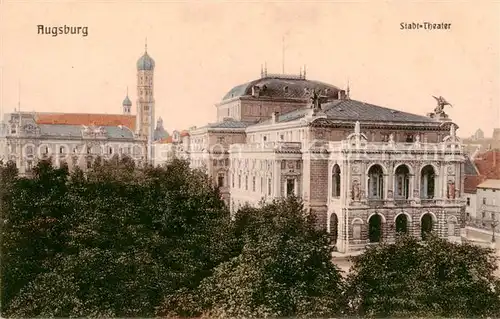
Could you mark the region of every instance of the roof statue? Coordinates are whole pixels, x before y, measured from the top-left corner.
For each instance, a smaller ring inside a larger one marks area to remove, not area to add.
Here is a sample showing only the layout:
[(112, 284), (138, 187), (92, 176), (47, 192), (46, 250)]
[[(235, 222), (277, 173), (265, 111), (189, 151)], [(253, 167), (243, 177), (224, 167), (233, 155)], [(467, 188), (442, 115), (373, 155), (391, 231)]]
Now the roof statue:
[(444, 113), (444, 106), (449, 105), (451, 108), (452, 106), (449, 102), (444, 99), (444, 97), (440, 96), (439, 97), (433, 96), (434, 99), (436, 99), (438, 105), (437, 106), (434, 111), (437, 115), (438, 114)]
[(359, 135), (360, 133), (360, 122), (358, 121), (356, 121), (355, 126), (355, 134)]
[(456, 126), (453, 122), (450, 126), (450, 137), (456, 137)]
[(321, 98), (318, 91), (314, 89), (313, 88), (310, 92), (311, 106), (311, 108), (316, 109), (321, 109), (321, 102), (320, 98)]

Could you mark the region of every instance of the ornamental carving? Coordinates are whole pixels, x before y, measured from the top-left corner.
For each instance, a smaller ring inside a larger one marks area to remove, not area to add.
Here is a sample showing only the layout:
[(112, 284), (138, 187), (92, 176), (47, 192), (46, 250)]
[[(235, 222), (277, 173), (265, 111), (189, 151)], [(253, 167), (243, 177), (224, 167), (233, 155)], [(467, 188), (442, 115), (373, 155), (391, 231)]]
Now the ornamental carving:
[(359, 165), (353, 165), (351, 169), (353, 174), (354, 172), (355, 174), (359, 173), (360, 170)]
[(293, 169), (294, 168), (294, 164), (293, 161), (288, 161), (287, 165), (289, 169)]
[(26, 124), (23, 128), (24, 132), (26, 132), (28, 134), (36, 134), (38, 132), (38, 128), (34, 125), (30, 123), (28, 124)]
[(455, 169), (453, 165), (448, 165), (447, 168), (447, 173), (450, 175), (454, 175), (455, 171)]
[(391, 199), (393, 198), (393, 191), (392, 190), (388, 190), (387, 197)]
[(455, 183), (453, 181), (449, 181), (448, 183), (448, 187), (447, 198), (450, 199), (455, 199), (456, 194)]
[(361, 197), (359, 181), (357, 180), (353, 180), (352, 185), (353, 183), (352, 192), (353, 200), (358, 201), (359, 201)]

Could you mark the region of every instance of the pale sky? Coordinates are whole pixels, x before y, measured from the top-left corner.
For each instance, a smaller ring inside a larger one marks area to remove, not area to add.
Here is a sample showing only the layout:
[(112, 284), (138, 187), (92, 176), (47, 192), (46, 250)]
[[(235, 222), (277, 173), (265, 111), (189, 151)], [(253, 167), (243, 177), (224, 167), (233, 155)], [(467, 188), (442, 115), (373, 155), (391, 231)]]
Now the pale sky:
[[(307, 78), (333, 84), (344, 88), (349, 80), (353, 99), (423, 115), (433, 110), (436, 104), (431, 95), (443, 96), (454, 106), (445, 110), (459, 126), (460, 136), (469, 136), (479, 127), (490, 137), (493, 127), (500, 127), (500, 3), (495, 1), (471, 1), (447, 3), (433, 3), (397, 1), (344, 2), (324, 1), (227, 2), (223, 1), (188, 2), (178, 1), (26, 1), (0, 0), (0, 74), (1, 86), (0, 103), (4, 112), (12, 111), (18, 103), (18, 83), (21, 82), (21, 109), (25, 111), (121, 113), (127, 85), (135, 114), (136, 100), (136, 61), (143, 54), (145, 38), (148, 42), (148, 52), (156, 61), (155, 78), (156, 115), (163, 117), (167, 130), (182, 129), (215, 121), (216, 111), (214, 105), (234, 86), (260, 77), (260, 65), (266, 61), (269, 73), (282, 73), (282, 36), (285, 35), (285, 72), (298, 74), (301, 66), (307, 65)], [(88, 26), (88, 36), (74, 35), (37, 35), (38, 24), (49, 26)], [(400, 30), (400, 22), (451, 22), (451, 30)]]

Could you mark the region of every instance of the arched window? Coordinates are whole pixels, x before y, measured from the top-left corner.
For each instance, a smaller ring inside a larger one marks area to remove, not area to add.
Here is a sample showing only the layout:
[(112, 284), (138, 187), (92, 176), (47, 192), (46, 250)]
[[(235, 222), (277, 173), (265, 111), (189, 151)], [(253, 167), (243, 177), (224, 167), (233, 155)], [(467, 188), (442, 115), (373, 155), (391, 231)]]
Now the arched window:
[(408, 231), (408, 219), (406, 215), (407, 214), (402, 213), (397, 216), (395, 221), (396, 227), (396, 233), (399, 234), (407, 233)]
[(427, 165), (422, 169), (421, 174), (421, 198), (424, 199), (430, 199), (434, 198), (435, 182), (435, 174), (434, 169), (432, 165)]
[(405, 165), (401, 165), (397, 167), (395, 177), (395, 197), (401, 199), (408, 199), (409, 195), (409, 185), (410, 173), (408, 167)]
[(340, 188), (341, 182), (340, 169), (339, 165), (335, 164), (333, 168), (332, 175), (332, 197), (340, 197)]
[(433, 229), (433, 226), (434, 222), (431, 214), (427, 213), (423, 215), (421, 219), (421, 236), (423, 240), (426, 240)]
[(382, 218), (379, 214), (375, 214), (369, 218), (369, 241), (372, 242), (380, 242), (382, 237)]
[(368, 183), (369, 187), (369, 192), (368, 197), (372, 199), (383, 199), (384, 183), (383, 177), (384, 179), (383, 171), (380, 165), (374, 165), (372, 166), (371, 166), (368, 173), (369, 177)]

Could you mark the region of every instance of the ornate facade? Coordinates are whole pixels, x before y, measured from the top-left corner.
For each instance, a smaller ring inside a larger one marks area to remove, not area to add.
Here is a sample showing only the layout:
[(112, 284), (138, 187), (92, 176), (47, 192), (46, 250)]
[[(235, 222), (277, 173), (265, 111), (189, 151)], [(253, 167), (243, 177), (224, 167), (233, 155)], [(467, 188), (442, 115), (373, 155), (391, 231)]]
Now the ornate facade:
[(367, 244), (394, 240), (397, 233), (406, 232), (420, 238), (431, 232), (452, 240), (460, 240), (459, 223), (465, 203), (463, 194), (464, 156), (462, 144), (456, 133), (457, 125), (452, 122), (443, 110), (448, 103), (442, 97), (436, 98), (438, 105), (432, 113), (422, 116), (382, 107), (351, 99), (349, 89), (344, 90), (332, 85), (306, 79), (305, 71), (299, 75), (275, 75), (262, 71), (261, 78), (231, 89), (216, 106), (218, 122), (190, 130), (189, 145), (184, 141), (182, 155), (190, 159), (192, 167), (204, 169), (220, 187), (222, 195), (233, 213), (244, 204), (257, 205), (261, 202), (292, 195), (302, 198), (306, 208), (315, 213), (319, 226), (327, 229), (332, 234), (338, 251), (345, 252), (363, 249)]

